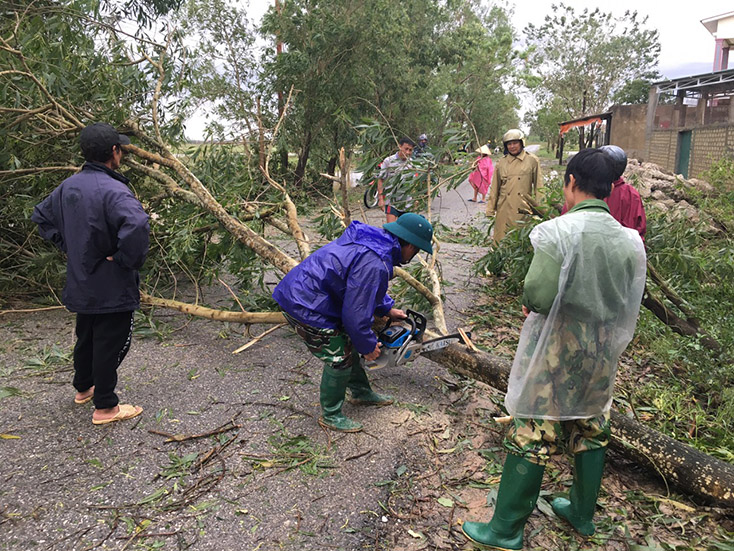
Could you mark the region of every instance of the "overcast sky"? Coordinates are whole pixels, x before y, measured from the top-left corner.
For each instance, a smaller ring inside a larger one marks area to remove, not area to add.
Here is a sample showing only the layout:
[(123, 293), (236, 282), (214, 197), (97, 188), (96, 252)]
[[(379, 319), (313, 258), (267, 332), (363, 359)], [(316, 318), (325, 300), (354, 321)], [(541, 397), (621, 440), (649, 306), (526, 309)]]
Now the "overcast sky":
[[(659, 30), (661, 49), (658, 71), (666, 78), (675, 78), (694, 75), (712, 71), (715, 45), (714, 38), (699, 21), (734, 11), (734, 0), (702, 0), (696, 1), (670, 0), (664, 1), (632, 0), (565, 0), (578, 11), (584, 8), (597, 8), (621, 17), (627, 10), (636, 11), (643, 16), (648, 16), (647, 27)], [(514, 25), (519, 32), (529, 23), (540, 25), (551, 10), (551, 0), (527, 0), (523, 1), (495, 0), (495, 4), (514, 9), (512, 18)], [(239, 0), (240, 5), (247, 6), (249, 17), (257, 22), (274, 0)], [(203, 120), (198, 117), (187, 124), (187, 136), (199, 139), (203, 133)], [(734, 67), (734, 51), (730, 59), (730, 67)]]
[[(659, 70), (667, 78), (674, 78), (712, 71), (714, 54), (714, 39), (699, 21), (705, 19), (734, 11), (734, 0), (702, 0), (696, 1), (670, 0), (664, 1), (632, 0), (566, 0), (565, 4), (572, 6), (578, 11), (584, 8), (594, 9), (598, 7), (603, 11), (610, 12), (620, 17), (627, 11), (637, 11), (640, 15), (648, 16), (648, 27), (656, 29), (660, 32), (661, 51)], [(512, 20), (519, 32), (529, 23), (540, 25), (551, 10), (552, 1), (544, 0), (507, 1), (495, 0), (496, 5), (512, 8), (514, 12)], [(273, 4), (273, 0), (253, 0), (241, 3), (249, 7), (248, 12), (253, 20), (259, 20), (267, 8)], [(734, 54), (730, 63), (734, 67)]]
[[(699, 21), (726, 13), (734, 12), (734, 0), (705, 0), (693, 1), (669, 0), (664, 2), (644, 0), (614, 0), (614, 2), (593, 0), (568, 0), (564, 2), (579, 11), (585, 8), (593, 9), (597, 7), (620, 17), (627, 11), (637, 11), (640, 15), (648, 16), (647, 27), (659, 30), (661, 47), (659, 71), (666, 78), (678, 78), (712, 71), (713, 65), (715, 41), (713, 37)], [(541, 24), (546, 14), (550, 13), (551, 2), (540, 0), (515, 1), (513, 20), (515, 27), (521, 30), (529, 23)], [(729, 64), (734, 67), (734, 54)]]

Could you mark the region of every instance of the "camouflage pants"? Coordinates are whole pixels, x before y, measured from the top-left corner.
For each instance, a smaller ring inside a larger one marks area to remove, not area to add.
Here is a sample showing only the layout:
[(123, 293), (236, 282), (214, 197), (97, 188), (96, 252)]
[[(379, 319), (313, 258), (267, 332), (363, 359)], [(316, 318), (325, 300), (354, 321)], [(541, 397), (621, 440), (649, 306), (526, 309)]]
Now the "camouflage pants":
[(551, 455), (560, 453), (564, 450), (572, 454), (607, 447), (611, 431), (611, 421), (606, 415), (593, 418), (559, 421), (540, 419), (522, 419), (514, 418), (505, 439), (504, 445), (510, 452), (536, 464), (546, 465)]
[(287, 322), (293, 327), (296, 332), (304, 341), (309, 351), (318, 359), (324, 362), (334, 369), (339, 370), (350, 369), (354, 364), (359, 365), (360, 361), (358, 352), (354, 349), (351, 341), (345, 333), (336, 329), (326, 329), (316, 328), (299, 322), (283, 311)]

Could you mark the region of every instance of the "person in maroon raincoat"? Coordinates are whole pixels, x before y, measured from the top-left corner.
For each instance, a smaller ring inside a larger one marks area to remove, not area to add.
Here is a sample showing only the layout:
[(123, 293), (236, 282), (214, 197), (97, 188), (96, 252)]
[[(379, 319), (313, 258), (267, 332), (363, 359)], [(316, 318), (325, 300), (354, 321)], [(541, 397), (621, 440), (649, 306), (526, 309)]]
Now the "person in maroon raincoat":
[[(624, 226), (636, 230), (644, 241), (646, 230), (646, 217), (644, 207), (639, 192), (632, 186), (624, 180), (623, 175), (627, 165), (627, 157), (623, 149), (615, 145), (605, 145), (600, 148), (613, 162), (615, 178), (613, 182), (611, 195), (603, 200), (609, 205), (611, 215)], [(565, 204), (561, 213), (566, 214), (568, 209)]]

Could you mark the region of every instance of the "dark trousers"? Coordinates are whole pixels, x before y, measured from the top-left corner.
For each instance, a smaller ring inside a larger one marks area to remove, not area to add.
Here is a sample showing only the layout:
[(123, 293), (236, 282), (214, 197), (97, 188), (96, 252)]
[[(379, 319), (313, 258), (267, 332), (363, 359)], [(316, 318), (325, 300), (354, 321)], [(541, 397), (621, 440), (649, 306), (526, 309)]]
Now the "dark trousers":
[(114, 391), (117, 383), (117, 369), (129, 350), (132, 336), (133, 311), (103, 314), (77, 314), (76, 325), (77, 342), (74, 348), (74, 366), (75, 372), (73, 384), (77, 391), (82, 392), (95, 385), (93, 405), (98, 409), (117, 407), (119, 400)]

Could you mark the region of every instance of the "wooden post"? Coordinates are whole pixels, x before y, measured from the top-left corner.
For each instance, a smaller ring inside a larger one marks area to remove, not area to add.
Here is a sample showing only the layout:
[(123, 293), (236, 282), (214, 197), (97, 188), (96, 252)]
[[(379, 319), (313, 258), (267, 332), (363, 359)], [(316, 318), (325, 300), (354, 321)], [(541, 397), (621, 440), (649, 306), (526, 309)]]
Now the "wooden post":
[(565, 137), (562, 133), (559, 138), (559, 146), (558, 155), (559, 165), (563, 166), (563, 153), (565, 141)]
[(708, 92), (701, 92), (701, 96), (698, 103), (696, 111), (696, 125), (704, 125), (706, 121), (706, 113), (708, 104), (709, 96)]
[(686, 107), (683, 102), (685, 95), (685, 90), (679, 90), (676, 96), (676, 102), (673, 110), (673, 114), (671, 124), (671, 128), (679, 128), (685, 126), (685, 121)]

